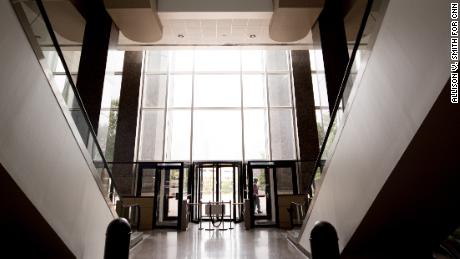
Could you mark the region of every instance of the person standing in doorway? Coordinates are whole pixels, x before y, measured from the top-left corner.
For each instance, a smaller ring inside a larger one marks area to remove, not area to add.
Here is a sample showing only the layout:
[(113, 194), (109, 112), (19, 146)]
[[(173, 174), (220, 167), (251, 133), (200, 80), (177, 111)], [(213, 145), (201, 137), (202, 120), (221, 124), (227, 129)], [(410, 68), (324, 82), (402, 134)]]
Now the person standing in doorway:
[(262, 213), (261, 209), (260, 208), (259, 189), (258, 188), (257, 182), (258, 184), (258, 179), (256, 178), (254, 178), (253, 183), (253, 195), (255, 206), (256, 208), (257, 206), (257, 213)]

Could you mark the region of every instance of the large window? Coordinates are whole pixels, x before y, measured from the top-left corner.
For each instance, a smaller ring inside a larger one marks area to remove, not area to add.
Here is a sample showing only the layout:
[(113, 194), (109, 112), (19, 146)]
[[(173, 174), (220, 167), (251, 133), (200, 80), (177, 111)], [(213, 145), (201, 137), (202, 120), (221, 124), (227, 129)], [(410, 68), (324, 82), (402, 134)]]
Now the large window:
[(314, 93), (315, 108), (318, 134), (319, 136), (319, 141), (320, 145), (322, 144), (330, 121), (330, 115), (328, 99), (324, 66), (322, 53), (321, 49), (317, 50), (311, 50), (309, 51), (311, 71), (312, 75), (312, 81)]
[(116, 133), (116, 129), (118, 118), (119, 100), (121, 87), (124, 55), (124, 51), (110, 50), (108, 52), (106, 70), (103, 88), (103, 94), (99, 119), (99, 123), (97, 133), (98, 141), (107, 161), (114, 161), (114, 153)]
[(290, 52), (283, 50), (228, 50), (166, 50), (146, 51), (145, 58), (138, 140), (138, 160), (144, 161), (209, 160), (284, 160), (297, 159), (296, 130), (294, 112), (293, 89), (291, 79)]

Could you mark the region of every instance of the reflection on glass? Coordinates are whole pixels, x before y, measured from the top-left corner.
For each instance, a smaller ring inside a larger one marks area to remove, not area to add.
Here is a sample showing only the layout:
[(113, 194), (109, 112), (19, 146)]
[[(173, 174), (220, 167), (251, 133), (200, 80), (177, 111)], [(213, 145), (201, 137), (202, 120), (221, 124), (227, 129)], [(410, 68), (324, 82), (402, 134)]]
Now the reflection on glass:
[[(68, 67), (70, 73), (75, 74), (73, 73), (77, 74), (78, 72), (80, 59), (81, 55), (81, 51), (62, 51), (65, 61)], [(57, 72), (65, 72), (61, 64), (59, 67), (61, 69), (57, 70), (55, 71)]]
[[(84, 143), (87, 144), (87, 147), (91, 147), (92, 149), (92, 146), (88, 145), (88, 139), (89, 139), (90, 134), (90, 130), (89, 126), (81, 109), (71, 109), (70, 112), (73, 120)], [(89, 150), (90, 153), (94, 151), (90, 150)]]
[(43, 55), (44, 55), (45, 61), (49, 69), (53, 72), (58, 72), (58, 68), (57, 68), (59, 65), (59, 70), (63, 70), (61, 71), (64, 72), (64, 69), (56, 51), (44, 51), (46, 50), (42, 51)]
[(269, 145), (268, 122), (267, 109), (245, 109), (244, 114), (244, 136), (245, 160), (269, 160)]
[(291, 88), (289, 82), (289, 73), (284, 75), (268, 75), (268, 79), (269, 99), (271, 107), (282, 107), (291, 106)]
[(243, 107), (267, 107), (266, 89), (265, 85), (264, 74), (259, 74), (261, 75), (255, 74), (257, 75), (243, 75)]
[(239, 75), (195, 75), (195, 84), (194, 103), (195, 107), (241, 107), (240, 80)]
[(190, 145), (191, 123), (191, 110), (169, 110), (168, 112), (166, 126), (165, 160), (179, 161), (190, 160)]
[(241, 112), (238, 110), (194, 110), (193, 141), (193, 160), (242, 160), (242, 152), (241, 145), (242, 141), (241, 130)]
[[(69, 82), (66, 75), (54, 75), (53, 78), (59, 91), (64, 99), (65, 102), (68, 108), (78, 108), (78, 104), (73, 91)], [(74, 81), (75, 83), (75, 78)]]
[(155, 177), (156, 177), (155, 173), (155, 169), (143, 169), (142, 172), (142, 181), (141, 192), (141, 196), (154, 196), (155, 190)]
[(161, 161), (163, 158), (163, 137), (164, 113), (161, 109), (160, 111), (154, 110), (144, 110), (142, 113), (142, 119), (140, 137), (140, 160), (152, 160)]
[(143, 108), (165, 108), (166, 88), (166, 83), (167, 75), (146, 75), (145, 78), (144, 88), (143, 103)]
[(293, 173), (291, 168), (284, 168), (278, 167), (280, 168), (276, 168), (277, 189), (277, 194), (294, 194), (293, 192), (293, 188), (292, 175)]
[(295, 145), (293, 124), (292, 113), (291, 109), (270, 109), (270, 118), (271, 142), (272, 160), (288, 160), (296, 158)]

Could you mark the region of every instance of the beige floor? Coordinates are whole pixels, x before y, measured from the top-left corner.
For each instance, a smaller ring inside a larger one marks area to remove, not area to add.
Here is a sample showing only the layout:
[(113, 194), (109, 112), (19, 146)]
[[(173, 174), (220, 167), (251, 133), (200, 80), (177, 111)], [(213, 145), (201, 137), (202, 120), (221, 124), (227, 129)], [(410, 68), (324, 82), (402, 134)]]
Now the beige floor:
[(245, 230), (243, 224), (238, 224), (235, 229), (224, 231), (212, 231), (198, 230), (198, 225), (192, 223), (186, 232), (177, 232), (169, 230), (157, 230), (145, 232), (143, 241), (137, 245), (131, 250), (130, 259), (159, 258), (171, 259), (174, 258), (226, 258), (265, 259), (269, 258), (304, 259), (308, 258), (302, 254), (287, 240), (285, 231), (273, 228), (259, 228), (248, 231)]

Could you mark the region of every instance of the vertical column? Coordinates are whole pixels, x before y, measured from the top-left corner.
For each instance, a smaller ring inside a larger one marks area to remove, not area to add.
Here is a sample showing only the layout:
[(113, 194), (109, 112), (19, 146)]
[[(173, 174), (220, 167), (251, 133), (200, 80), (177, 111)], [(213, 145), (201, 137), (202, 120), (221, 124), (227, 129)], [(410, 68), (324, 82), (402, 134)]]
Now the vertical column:
[[(132, 162), (135, 155), (135, 150), (137, 127), (140, 84), (141, 83), (143, 51), (126, 51), (124, 58), (122, 81), (121, 85), (117, 125), (116, 132), (114, 152), (114, 162)], [(113, 175), (120, 193), (128, 195), (135, 194), (131, 187), (134, 181), (134, 173), (132, 168), (132, 164), (115, 164), (112, 169)]]
[(315, 115), (315, 104), (309, 57), (309, 50), (291, 50), (294, 85), (295, 91), (296, 111), (300, 158), (302, 162), (300, 166), (299, 189), (300, 193), (305, 193), (307, 188), (309, 185), (308, 181), (314, 172), (314, 167), (319, 151), (319, 145), (318, 134)]
[(103, 4), (98, 4), (94, 3), (86, 14), (86, 24), (80, 61), (77, 83), (77, 87), (85, 108), (87, 112), (92, 125), (96, 132), (97, 132), (102, 99), (103, 88), (110, 37), (115, 37), (112, 32), (112, 20), (105, 10)]
[(327, 88), (330, 113), (332, 112), (334, 104), (338, 95), (340, 87), (349, 59), (346, 36), (343, 17), (343, 5), (342, 1), (326, 0), (324, 8), (318, 19), (319, 28), (319, 32), (321, 40), (321, 45), (323, 56), (324, 65)]

